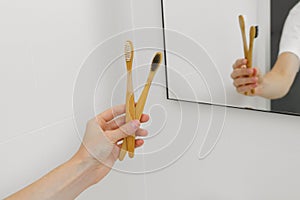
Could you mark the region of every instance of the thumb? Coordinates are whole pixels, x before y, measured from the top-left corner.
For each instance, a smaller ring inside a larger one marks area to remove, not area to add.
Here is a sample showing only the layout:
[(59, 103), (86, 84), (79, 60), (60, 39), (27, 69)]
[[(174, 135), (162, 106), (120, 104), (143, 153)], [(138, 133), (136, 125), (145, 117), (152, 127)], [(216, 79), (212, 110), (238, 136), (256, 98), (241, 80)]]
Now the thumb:
[(130, 122), (129, 122), (117, 129), (112, 131), (107, 131), (105, 132), (108, 139), (113, 143), (115, 143), (122, 139), (123, 139), (128, 136), (133, 135), (134, 135), (137, 130), (139, 129), (140, 125), (140, 124), (139, 120), (134, 120)]
[(258, 82), (261, 83), (262, 82), (262, 78), (261, 74), (260, 69), (256, 68), (253, 68), (253, 75), (254, 77), (258, 77)]
[(259, 76), (261, 76), (260, 70), (257, 68), (253, 68), (253, 76), (261, 77)]

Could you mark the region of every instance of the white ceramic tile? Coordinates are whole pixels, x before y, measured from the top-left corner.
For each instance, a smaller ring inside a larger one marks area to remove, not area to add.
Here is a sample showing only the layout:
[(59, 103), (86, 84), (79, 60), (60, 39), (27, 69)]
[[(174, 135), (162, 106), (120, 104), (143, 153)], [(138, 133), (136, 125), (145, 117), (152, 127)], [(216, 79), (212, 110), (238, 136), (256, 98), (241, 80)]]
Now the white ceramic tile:
[[(163, 199), (167, 198), (178, 199), (210, 199), (214, 200), (221, 199), (243, 199), (247, 200), (254, 199), (297, 199), (300, 197), (298, 192), (299, 168), (299, 161), (298, 163), (300, 136), (298, 133), (293, 132), (293, 128), (286, 128), (287, 132), (281, 132), (271, 125), (282, 121), (279, 116), (269, 120), (265, 123), (260, 125), (261, 131), (250, 129), (244, 129), (243, 131), (233, 130), (233, 126), (246, 127), (253, 122), (248, 119), (253, 118), (264, 121), (273, 115), (267, 114), (261, 114), (259, 117), (256, 112), (245, 111), (229, 109), (225, 127), (222, 137), (212, 154), (204, 160), (198, 159), (197, 153), (201, 144), (201, 140), (197, 139), (189, 151), (186, 152), (182, 158), (168, 168), (146, 175), (146, 179), (148, 199)], [(289, 117), (289, 123), (295, 123), (297, 118)], [(199, 134), (203, 134), (202, 124), (199, 130)], [(250, 117), (240, 118), (246, 114)]]
[(45, 6), (45, 3), (39, 2), (35, 5), (38, 9), (32, 13), (33, 19), (31, 22), (31, 41), (34, 66), (37, 76), (37, 87), (38, 99), (37, 109), (42, 125), (63, 119), (72, 114), (72, 104), (73, 86), (79, 69), (81, 64), (93, 46), (93, 42), (96, 38), (91, 37), (90, 30), (87, 28), (89, 24), (89, 14), (86, 13), (84, 4), (80, 1), (70, 2), (71, 1), (60, 2), (59, 8), (56, 1), (48, 1)]
[(79, 139), (77, 134), (74, 129), (73, 119), (68, 119), (49, 127), (46, 127), (37, 131), (22, 135), (15, 138), (14, 139), (4, 143), (0, 143), (0, 154), (1, 160), (0, 183), (1, 187), (0, 194), (1, 199), (13, 192), (15, 192), (34, 181), (71, 157), (75, 153), (79, 146)]
[(1, 121), (5, 122), (0, 127), (0, 141), (13, 137), (23, 132), (29, 131), (36, 127), (38, 127), (40, 122), (38, 117), (36, 108), (37, 102), (37, 85), (36, 78), (31, 61), (30, 50), (28, 43), (26, 41), (16, 40), (18, 41), (11, 40), (10, 42), (6, 41), (0, 44), (0, 53), (4, 57), (0, 59), (1, 71), (0, 75), (1, 99), (1, 105), (0, 103), (1, 110), (0, 115)]
[(145, 177), (143, 174), (139, 175), (126, 174), (113, 171), (104, 178), (101, 182), (83, 192), (77, 199), (82, 200), (101, 198), (104, 199), (113, 199), (134, 200), (144, 200), (148, 199), (147, 196), (147, 185), (145, 182)]
[[(5, 104), (1, 104), (1, 111), (0, 118), (7, 123), (1, 127), (0, 141), (4, 141), (13, 137), (61, 120), (72, 115), (73, 111), (72, 106), (73, 88), (77, 75), (82, 64), (92, 50), (107, 37), (131, 28), (130, 16), (126, 12), (121, 12), (123, 9), (130, 10), (130, 5), (123, 1), (111, 3), (104, 1), (84, 1), (80, 0), (72, 1), (43, 1), (32, 0), (25, 2), (19, 0), (14, 2), (10, 1), (2, 1), (0, 11), (1, 38), (0, 38), (1, 66), (1, 89)], [(113, 15), (116, 12), (123, 16)], [(101, 61), (97, 64), (101, 67)]]

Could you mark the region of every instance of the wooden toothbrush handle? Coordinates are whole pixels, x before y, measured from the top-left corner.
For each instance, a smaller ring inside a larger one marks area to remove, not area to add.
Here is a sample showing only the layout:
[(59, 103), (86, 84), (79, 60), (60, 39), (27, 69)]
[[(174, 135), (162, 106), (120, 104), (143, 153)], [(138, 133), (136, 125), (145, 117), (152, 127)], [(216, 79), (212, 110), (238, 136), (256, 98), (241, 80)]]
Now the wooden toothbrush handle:
[[(252, 56), (252, 52), (251, 54), (249, 50), (248, 59), (246, 60), (248, 60), (247, 64), (247, 68), (252, 68), (252, 58), (253, 60)], [(253, 89), (251, 89), (251, 94), (254, 94), (255, 92), (255, 90)], [(247, 96), (251, 95), (248, 93), (250, 92), (248, 92), (243, 93)]]
[(243, 16), (241, 14), (239, 17), (240, 30), (241, 30), (243, 44), (244, 56), (247, 60), (248, 56), (248, 48), (246, 36), (245, 24), (245, 20)]
[(252, 68), (253, 64), (253, 50), (254, 46), (255, 32), (255, 28), (253, 25), (250, 29), (250, 37), (249, 46), (248, 59), (247, 68)]
[[(126, 138), (127, 142), (127, 147), (128, 153), (130, 158), (133, 158), (134, 157), (135, 143), (135, 135), (131, 136), (129, 136)], [(135, 119), (136, 119), (135, 116), (135, 102), (133, 96), (134, 95), (132, 95), (129, 101), (129, 105), (127, 106), (129, 106), (130, 114), (130, 120), (128, 121), (131, 121)]]
[[(126, 121), (125, 119), (126, 123), (127, 123), (133, 120), (134, 118), (134, 107), (130, 106), (130, 103), (129, 102), (133, 101), (134, 103), (134, 98), (132, 97), (127, 100), (129, 101), (126, 101), (126, 117), (125, 115)], [(120, 152), (119, 156), (119, 160), (121, 161), (124, 160), (125, 157), (128, 149), (128, 137), (124, 138)]]
[[(252, 68), (253, 66), (253, 55), (254, 43), (256, 32), (256, 28), (253, 26), (251, 26), (250, 31), (250, 39), (249, 46), (248, 59), (247, 68)], [(254, 94), (255, 92), (255, 91), (253, 88), (251, 91), (251, 94)], [(249, 95), (248, 92), (247, 95)]]
[(136, 119), (140, 119), (143, 113), (146, 102), (150, 88), (151, 84), (151, 82), (147, 82), (139, 99), (136, 106), (136, 116), (135, 114)]
[[(251, 66), (250, 69), (252, 66), (252, 54), (250, 57), (249, 53), (250, 55), (249, 51), (250, 53), (250, 46), (248, 50), (248, 46), (246, 37), (245, 20), (243, 16), (241, 14), (239, 17), (240, 30), (241, 30), (243, 45), (244, 55), (245, 59), (249, 60), (248, 61), (247, 66), (248, 69), (250, 65)], [(248, 92), (243, 93), (246, 95), (249, 95)], [(250, 91), (253, 93), (254, 93), (254, 91)], [(251, 40), (250, 38), (250, 42), (251, 44)], [(253, 46), (252, 47), (253, 49)]]
[[(132, 79), (132, 72), (130, 71), (128, 72), (127, 73), (127, 83), (126, 102), (126, 123), (130, 122), (130, 121), (134, 120), (135, 116), (135, 104), (133, 88)], [(123, 141), (119, 156), (119, 160), (121, 161), (125, 158), (127, 150), (128, 150), (128, 137), (123, 140)]]
[[(143, 113), (144, 108), (147, 98), (151, 84), (151, 82), (148, 78), (148, 80), (137, 103), (135, 109), (135, 119), (136, 119), (140, 120)], [(127, 145), (128, 149), (129, 157), (132, 158), (134, 157), (135, 145), (135, 137), (133, 136), (127, 138)]]
[(125, 139), (127, 138), (123, 139), (123, 141), (120, 151), (119, 156), (119, 160), (122, 161), (123, 161), (126, 155), (127, 149), (127, 139)]

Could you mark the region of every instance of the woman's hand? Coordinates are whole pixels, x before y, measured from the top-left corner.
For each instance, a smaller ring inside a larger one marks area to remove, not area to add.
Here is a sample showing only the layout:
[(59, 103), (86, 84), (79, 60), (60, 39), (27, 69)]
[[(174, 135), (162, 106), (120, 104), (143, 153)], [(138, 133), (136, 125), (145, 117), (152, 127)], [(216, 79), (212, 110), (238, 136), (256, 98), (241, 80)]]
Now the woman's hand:
[[(96, 165), (98, 170), (96, 182), (100, 181), (105, 175), (107, 175), (113, 165), (119, 156), (121, 145), (118, 143), (125, 138), (130, 135), (143, 136), (147, 136), (148, 132), (146, 130), (139, 128), (141, 123), (147, 122), (149, 119), (148, 115), (143, 114), (140, 121), (139, 120), (135, 120), (125, 124), (125, 116), (123, 115), (125, 112), (125, 105), (119, 105), (105, 111), (94, 118), (87, 123), (86, 131), (80, 148), (75, 157), (80, 157), (81, 160), (85, 160)], [(136, 147), (142, 146), (144, 142), (142, 139), (137, 139), (135, 143), (136, 143)]]
[[(140, 124), (138, 120), (125, 124), (125, 117), (120, 115), (125, 114), (125, 105), (120, 105), (107, 110), (94, 118), (87, 123), (86, 131), (80, 148), (76, 154), (69, 160), (47, 174), (35, 182), (14, 194), (6, 198), (8, 200), (29, 199), (34, 200), (46, 199), (51, 200), (63, 200), (74, 199), (83, 191), (92, 185), (100, 181), (108, 173), (118, 157), (120, 146), (116, 143), (129, 135), (146, 136), (148, 131), (139, 128)], [(144, 114), (141, 118), (141, 122), (145, 122), (149, 120), (149, 116)], [(143, 140), (139, 139), (136, 142), (136, 147), (143, 145)]]
[[(245, 59), (238, 59), (233, 66), (233, 71), (231, 75), (231, 79), (232, 78), (234, 82), (233, 83), (236, 88), (237, 92), (244, 95), (246, 94), (250, 96), (259, 96), (261, 92), (262, 84), (262, 78), (258, 69), (256, 68), (247, 68), (247, 60)], [(254, 93), (252, 92), (254, 89)]]

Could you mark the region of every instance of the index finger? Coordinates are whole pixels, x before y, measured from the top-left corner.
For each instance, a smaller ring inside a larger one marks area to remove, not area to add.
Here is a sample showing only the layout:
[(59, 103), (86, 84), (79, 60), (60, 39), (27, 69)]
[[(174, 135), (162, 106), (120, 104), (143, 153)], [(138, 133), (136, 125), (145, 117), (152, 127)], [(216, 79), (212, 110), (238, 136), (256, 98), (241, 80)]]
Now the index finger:
[(242, 69), (235, 69), (231, 75), (232, 80), (233, 79), (236, 79), (240, 77), (247, 76), (255, 75), (254, 74), (253, 75), (254, 71), (253, 69), (244, 69), (240, 68)]
[(247, 64), (247, 59), (238, 59), (233, 65), (233, 69), (241, 68), (242, 66)]
[(115, 106), (109, 109), (108, 109), (100, 114), (99, 113), (98, 117), (102, 118), (107, 122), (112, 120), (116, 117), (120, 115), (125, 113), (126, 109), (125, 103), (121, 105)]

